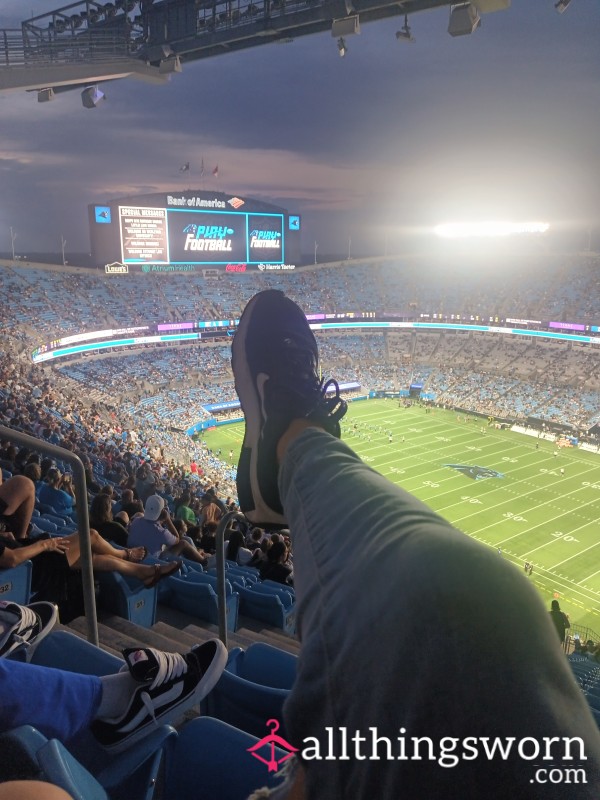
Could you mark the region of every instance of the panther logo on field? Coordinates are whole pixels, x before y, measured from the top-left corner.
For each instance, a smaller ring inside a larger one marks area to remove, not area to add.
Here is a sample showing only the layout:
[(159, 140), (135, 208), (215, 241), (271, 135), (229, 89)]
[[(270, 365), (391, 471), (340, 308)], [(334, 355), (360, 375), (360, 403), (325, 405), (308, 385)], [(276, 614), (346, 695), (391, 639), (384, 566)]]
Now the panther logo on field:
[(459, 464), (444, 464), (445, 467), (449, 467), (462, 473), (466, 476), (474, 480), (480, 480), (488, 478), (504, 478), (504, 474), (492, 469), (478, 466)]

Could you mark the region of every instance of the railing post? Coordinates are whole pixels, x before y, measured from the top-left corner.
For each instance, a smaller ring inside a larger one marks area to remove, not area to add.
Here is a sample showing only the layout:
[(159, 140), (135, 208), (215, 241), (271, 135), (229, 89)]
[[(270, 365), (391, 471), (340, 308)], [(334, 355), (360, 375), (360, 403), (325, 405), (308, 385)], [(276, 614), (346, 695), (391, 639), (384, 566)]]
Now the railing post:
[(98, 646), (99, 642), (95, 600), (94, 583), (88, 510), (87, 491), (84, 466), (80, 458), (70, 451), (23, 433), (0, 425), (0, 438), (28, 447), (45, 455), (52, 456), (70, 465), (73, 471), (76, 502), (78, 532), (80, 543), (80, 554), (83, 590), (84, 607), (88, 631), (88, 641)]
[(230, 521), (235, 520), (245, 521), (245, 517), (238, 512), (228, 512), (220, 520), (216, 533), (217, 590), (218, 604), (219, 637), (225, 646), (228, 647), (227, 614), (226, 601), (225, 568), (224, 533)]

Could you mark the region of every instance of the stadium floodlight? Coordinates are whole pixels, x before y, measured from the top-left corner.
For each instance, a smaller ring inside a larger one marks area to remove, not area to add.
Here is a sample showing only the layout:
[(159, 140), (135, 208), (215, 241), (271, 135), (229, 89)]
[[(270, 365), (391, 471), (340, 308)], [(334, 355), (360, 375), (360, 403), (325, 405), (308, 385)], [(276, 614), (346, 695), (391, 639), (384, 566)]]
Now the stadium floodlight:
[(518, 223), (497, 221), (487, 221), (472, 223), (452, 223), (440, 224), (434, 228), (434, 232), (438, 237), (455, 239), (464, 238), (481, 238), (504, 237), (519, 234), (538, 234), (545, 233), (550, 227), (548, 223), (542, 222), (524, 222)]
[(413, 43), (417, 40), (412, 35), (411, 30), (408, 24), (408, 15), (405, 15), (404, 26), (400, 30), (396, 32), (396, 40), (403, 42)]
[(564, 13), (564, 12), (570, 4), (571, 0), (557, 0), (559, 1), (555, 3), (555, 6), (554, 6), (558, 13)]
[(338, 50), (340, 57), (344, 58), (348, 51), (348, 50), (347, 46), (343, 37), (340, 37), (337, 42), (337, 43)]

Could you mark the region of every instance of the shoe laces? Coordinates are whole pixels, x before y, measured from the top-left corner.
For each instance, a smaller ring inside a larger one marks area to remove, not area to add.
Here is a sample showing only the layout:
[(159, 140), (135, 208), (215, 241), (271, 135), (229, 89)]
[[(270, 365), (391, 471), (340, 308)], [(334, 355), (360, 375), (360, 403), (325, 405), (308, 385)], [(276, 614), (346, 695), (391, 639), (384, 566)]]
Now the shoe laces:
[(157, 674), (148, 689), (152, 690), (163, 684), (171, 681), (179, 677), (188, 671), (188, 665), (184, 656), (178, 653), (165, 652), (152, 649), (152, 653), (156, 660), (158, 667)]
[[(323, 408), (329, 418), (335, 421), (339, 421), (345, 414), (347, 410), (347, 402), (341, 398), (339, 386), (338, 382), (334, 379), (330, 379), (326, 381), (321, 380), (319, 387), (320, 394), (317, 406)], [(336, 392), (328, 397), (328, 389), (333, 386)]]
[(151, 684), (140, 693), (140, 700), (151, 718), (157, 724), (156, 714), (153, 701), (150, 692), (163, 684), (171, 682), (187, 672), (188, 668), (188, 664), (184, 656), (177, 653), (173, 653), (161, 651), (149, 648), (154, 656), (158, 665), (158, 672)]
[(19, 627), (12, 635), (12, 640), (14, 644), (21, 644), (26, 646), (30, 644), (29, 640), (32, 629), (34, 629), (38, 622), (38, 617), (36, 613), (26, 606), (19, 606), (20, 612), (20, 619), (18, 623)]

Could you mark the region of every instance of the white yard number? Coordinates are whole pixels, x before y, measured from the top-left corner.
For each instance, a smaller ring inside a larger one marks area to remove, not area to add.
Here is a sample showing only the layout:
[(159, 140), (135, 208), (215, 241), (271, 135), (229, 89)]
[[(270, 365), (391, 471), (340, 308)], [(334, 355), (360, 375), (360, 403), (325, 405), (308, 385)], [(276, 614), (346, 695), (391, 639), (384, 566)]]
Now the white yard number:
[(439, 483), (437, 483), (427, 480), (429, 481), (424, 481), (423, 484), (424, 486), (428, 486), (432, 488), (439, 488)]
[(579, 540), (569, 534), (564, 534), (563, 532), (557, 531), (551, 535), (555, 538), (560, 538), (564, 541), (569, 542), (578, 542)]
[(526, 520), (525, 518), (519, 515), (516, 515), (511, 512), (507, 512), (503, 514), (504, 518), (519, 522), (525, 522)]
[(503, 457), (502, 460), (506, 462), (513, 463), (518, 463), (518, 459), (509, 457)]
[(461, 500), (466, 501), (467, 501), (472, 504), (482, 504), (482, 501), (476, 498), (473, 498), (469, 496), (461, 496)]
[(587, 482), (582, 482), (582, 486), (596, 489), (600, 489), (600, 484), (588, 482), (586, 481)]

